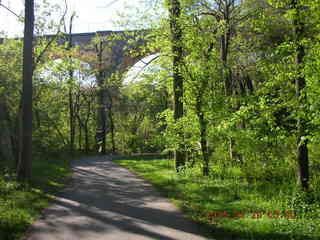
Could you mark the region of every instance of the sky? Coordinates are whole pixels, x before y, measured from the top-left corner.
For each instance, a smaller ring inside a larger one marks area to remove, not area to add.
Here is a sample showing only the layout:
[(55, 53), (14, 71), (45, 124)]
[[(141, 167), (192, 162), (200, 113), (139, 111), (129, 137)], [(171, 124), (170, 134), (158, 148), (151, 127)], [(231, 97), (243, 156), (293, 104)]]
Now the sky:
[[(117, 12), (124, 12), (127, 5), (138, 7), (141, 5), (140, 0), (67, 0), (69, 12), (69, 14), (74, 11), (76, 12), (78, 17), (74, 21), (73, 32), (90, 32), (108, 30), (120, 30), (112, 23), (119, 19)], [(23, 23), (19, 22), (17, 17), (2, 7), (0, 9), (0, 31), (5, 31), (8, 36), (14, 36), (23, 32)], [(19, 15), (23, 13), (24, 5), (24, 0), (1, 0), (2, 4), (6, 6)], [(64, 0), (47, 0), (52, 4), (59, 4), (64, 10)], [(40, 3), (44, 0), (35, 0), (35, 3)]]

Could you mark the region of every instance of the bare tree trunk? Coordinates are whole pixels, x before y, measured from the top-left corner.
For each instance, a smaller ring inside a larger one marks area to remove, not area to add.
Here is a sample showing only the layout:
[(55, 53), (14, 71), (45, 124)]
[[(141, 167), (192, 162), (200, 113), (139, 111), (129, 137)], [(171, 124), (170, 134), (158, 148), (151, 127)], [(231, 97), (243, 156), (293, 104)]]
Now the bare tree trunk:
[[(221, 45), (221, 55), (220, 55), (224, 70), (223, 74), (224, 80), (225, 96), (228, 97), (232, 95), (233, 93), (232, 78), (232, 74), (231, 70), (228, 65), (228, 57), (229, 49), (230, 33), (229, 26), (227, 26), (227, 32), (222, 36), (220, 41)], [(229, 137), (229, 153), (230, 159), (234, 159), (234, 158), (237, 154), (235, 151), (235, 141), (233, 137)], [(227, 20), (228, 19), (228, 15), (226, 15)]]
[[(75, 116), (74, 111), (73, 92), (73, 78), (74, 72), (72, 68), (72, 58), (70, 54), (69, 56), (69, 82), (69, 118), (70, 138), (70, 153), (72, 154), (74, 153), (75, 137)], [(69, 28), (68, 48), (70, 51), (72, 47), (72, 33), (73, 19), (75, 15), (73, 14), (70, 19)]]
[[(181, 26), (179, 22), (181, 14), (181, 6), (179, 0), (170, 0), (170, 7), (169, 11), (170, 15), (170, 21), (171, 39), (173, 58), (173, 80), (174, 102), (174, 118), (176, 122), (183, 117), (184, 112), (183, 107), (183, 82), (184, 80), (181, 72), (181, 68), (183, 59), (182, 34), (182, 30)], [(179, 143), (179, 147), (175, 151), (174, 156), (176, 164), (176, 169), (178, 172), (180, 168), (185, 166), (185, 154), (183, 140), (183, 128), (178, 130), (179, 139), (181, 139), (182, 143)]]
[(78, 140), (78, 147), (80, 148), (77, 148), (81, 151), (83, 150), (82, 145), (83, 145), (82, 142), (82, 134), (83, 130), (85, 127), (85, 122), (84, 124), (80, 116), (80, 111), (79, 100), (79, 96), (77, 96), (77, 103), (76, 118), (78, 122), (78, 133), (79, 131)]
[(31, 176), (32, 160), (32, 104), (33, 86), (32, 82), (33, 76), (33, 42), (34, 20), (34, 0), (25, 0), (25, 9), (24, 32), (23, 62), (23, 79), (22, 102), (22, 145), (20, 151), (19, 163), (18, 165), (17, 174), (18, 180), (22, 181), (26, 181), (30, 180)]
[(113, 155), (116, 151), (116, 149), (114, 135), (114, 130), (115, 132), (113, 117), (113, 103), (111, 95), (109, 101), (110, 101), (109, 112), (110, 127), (111, 135), (112, 151)]
[(19, 107), (16, 119), (15, 120), (15, 126), (14, 141), (15, 159), (15, 169), (18, 171), (20, 161), (21, 157), (22, 141), (22, 98), (21, 96), (19, 103)]
[[(230, 8), (234, 7), (234, 3), (232, 4), (228, 0), (224, 0), (222, 5), (219, 10), (221, 12), (226, 25), (226, 29), (225, 31), (220, 38), (220, 58), (222, 62), (223, 66), (223, 71), (222, 75), (224, 80), (224, 84), (225, 96), (228, 97), (232, 95), (233, 94), (232, 73), (231, 69), (228, 65), (228, 60), (230, 41), (231, 37), (230, 14)], [(229, 155), (232, 160), (237, 154), (235, 151), (235, 140), (231, 137), (229, 137)]]
[(83, 150), (82, 145), (82, 135), (83, 125), (81, 121), (80, 116), (78, 120), (79, 139), (78, 138), (79, 150), (81, 151)]
[(207, 140), (207, 121), (205, 120), (204, 113), (201, 109), (202, 102), (199, 102), (197, 108), (197, 115), (199, 120), (200, 130), (200, 141), (202, 154), (203, 160), (203, 166), (202, 170), (203, 176), (208, 176), (209, 174), (209, 156)]
[(106, 152), (106, 106), (105, 102), (107, 92), (104, 85), (104, 73), (102, 68), (102, 64), (103, 44), (101, 40), (98, 47), (98, 45), (96, 46), (96, 50), (97, 54), (99, 67), (98, 80), (98, 86), (99, 88), (98, 93), (98, 97), (97, 126), (97, 132), (96, 134), (98, 151), (103, 154), (107, 153)]
[(253, 82), (249, 75), (246, 75), (244, 79), (245, 81), (245, 85), (248, 90), (248, 92), (250, 95), (253, 94), (254, 90)]
[[(225, 95), (227, 96), (231, 96), (232, 94), (232, 79), (231, 74), (232, 76), (231, 70), (228, 65), (228, 56), (229, 48), (230, 34), (229, 30), (225, 30), (228, 32), (221, 36), (220, 43), (220, 54), (221, 60), (223, 64), (223, 73), (224, 81)], [(228, 25), (227, 28), (229, 27)]]
[(307, 121), (304, 116), (306, 114), (301, 114), (301, 112), (307, 113), (306, 105), (307, 99), (306, 93), (302, 93), (306, 86), (306, 80), (303, 71), (303, 62), (305, 55), (305, 49), (303, 45), (302, 41), (305, 35), (305, 25), (302, 19), (302, 15), (301, 10), (303, 6), (299, 4), (297, 0), (292, 0), (291, 5), (291, 9), (295, 10), (295, 14), (293, 23), (294, 27), (297, 46), (297, 51), (296, 62), (298, 70), (298, 75), (295, 80), (296, 90), (296, 97), (298, 100), (299, 108), (297, 124), (297, 153), (298, 171), (298, 175), (301, 187), (306, 192), (309, 188), (309, 169), (308, 146), (308, 142), (306, 138), (307, 134)]
[(14, 164), (13, 146), (12, 141), (12, 137), (11, 128), (9, 122), (9, 113), (8, 113), (6, 104), (3, 97), (1, 96), (0, 103), (0, 130), (1, 128), (0, 137), (0, 168), (3, 160), (4, 161), (9, 162), (12, 167)]
[(86, 122), (84, 127), (85, 141), (85, 152), (88, 153), (89, 151), (89, 141), (88, 126), (88, 122)]
[[(74, 110), (73, 105), (74, 107), (73, 99), (73, 95), (72, 88), (73, 87), (69, 86), (69, 123), (70, 133), (70, 153), (74, 153), (75, 132), (74, 117)], [(69, 71), (69, 75), (70, 81), (72, 81), (73, 71)]]
[(85, 142), (85, 152), (88, 153), (89, 151), (89, 138), (88, 123), (90, 118), (91, 112), (91, 104), (90, 99), (87, 103), (87, 114), (86, 119), (84, 125)]

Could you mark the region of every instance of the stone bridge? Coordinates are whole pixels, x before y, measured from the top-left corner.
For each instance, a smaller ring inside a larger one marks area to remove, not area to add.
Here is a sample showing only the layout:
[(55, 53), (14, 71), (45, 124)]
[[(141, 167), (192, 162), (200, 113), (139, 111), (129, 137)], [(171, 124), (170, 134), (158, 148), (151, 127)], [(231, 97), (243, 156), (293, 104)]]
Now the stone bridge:
[[(111, 76), (112, 73), (123, 73), (125, 72), (136, 63), (149, 55), (153, 54), (153, 52), (142, 51), (143, 46), (145, 46), (147, 42), (144, 37), (145, 37), (148, 31), (140, 31), (103, 31), (84, 33), (77, 33), (71, 34), (72, 46), (79, 46), (79, 52), (77, 58), (82, 61), (89, 63), (93, 69), (98, 69), (102, 72), (105, 79)], [(69, 36), (65, 34), (65, 37), (58, 39), (58, 43), (63, 43), (68, 41)], [(46, 37), (50, 38), (55, 35), (47, 35)], [(134, 54), (131, 54), (133, 50)]]
[[(98, 31), (100, 32), (84, 33), (79, 33), (71, 34), (57, 40), (61, 44), (71, 40), (73, 48), (78, 46), (79, 50), (77, 56), (78, 59), (87, 63), (91, 66), (92, 69), (96, 69), (96, 74), (98, 89), (97, 95), (98, 99), (96, 140), (97, 144), (97, 149), (99, 152), (106, 153), (106, 134), (111, 130), (110, 115), (110, 111), (112, 103), (112, 86), (106, 83), (113, 73), (118, 73), (123, 74), (136, 63), (149, 55), (156, 53), (143, 50), (143, 46), (145, 46), (147, 42), (144, 37), (147, 35), (147, 31)], [(53, 35), (48, 35), (47, 38), (55, 37)]]

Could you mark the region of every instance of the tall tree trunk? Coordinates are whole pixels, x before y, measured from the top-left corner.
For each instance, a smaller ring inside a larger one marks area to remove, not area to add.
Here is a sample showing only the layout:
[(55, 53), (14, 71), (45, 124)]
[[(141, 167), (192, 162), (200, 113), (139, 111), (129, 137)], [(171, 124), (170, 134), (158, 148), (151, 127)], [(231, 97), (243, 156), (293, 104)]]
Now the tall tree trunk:
[[(224, 80), (225, 96), (231, 96), (232, 94), (232, 79), (231, 75), (232, 75), (231, 71), (228, 65), (228, 58), (229, 48), (230, 36), (230, 32), (229, 30), (225, 30), (228, 31), (222, 35), (220, 39), (220, 57), (223, 64), (224, 71), (223, 74)], [(228, 25), (227, 28), (229, 27)]]
[(83, 150), (82, 145), (82, 135), (83, 125), (79, 116), (78, 121), (78, 126), (79, 136), (78, 140), (79, 150), (81, 151)]
[(115, 132), (113, 116), (113, 103), (111, 95), (109, 101), (110, 101), (109, 112), (110, 129), (111, 133), (111, 136), (112, 150), (113, 155), (116, 151), (115, 141), (114, 134), (115, 136), (114, 132)]
[(7, 106), (4, 97), (0, 96), (0, 130), (1, 128), (0, 137), (0, 168), (3, 162), (4, 161), (10, 163), (11, 168), (14, 164), (13, 146), (12, 141), (12, 134), (10, 124), (9, 114), (7, 110)]
[(26, 181), (30, 180), (31, 176), (32, 160), (32, 102), (33, 88), (32, 84), (33, 72), (33, 42), (34, 20), (34, 0), (25, 0), (25, 10), (24, 31), (23, 64), (23, 79), (22, 102), (22, 145), (20, 151), (19, 163), (18, 165), (17, 174), (18, 180), (22, 181)]
[[(205, 97), (205, 92), (208, 87), (210, 77), (206, 71), (206, 75), (201, 79), (197, 79), (202, 82), (201, 83), (199, 87), (199, 90), (196, 101), (196, 113), (199, 121), (200, 131), (200, 142), (203, 160), (203, 166), (202, 170), (203, 176), (208, 176), (209, 174), (209, 152), (207, 136), (207, 127), (208, 123), (206, 119), (205, 118), (205, 112), (203, 108), (203, 104), (205, 100), (204, 95)], [(205, 58), (204, 59), (205, 62), (210, 62), (210, 54), (215, 44), (211, 43), (210, 44), (208, 50), (203, 54)]]
[[(200, 130), (200, 142), (203, 160), (203, 166), (202, 170), (203, 176), (208, 176), (209, 174), (209, 156), (207, 140), (207, 122), (205, 118), (204, 113), (202, 110), (202, 101), (199, 99), (198, 99), (196, 107), (196, 112), (199, 120)], [(199, 96), (200, 99), (203, 96)]]
[[(220, 55), (223, 65), (224, 70), (223, 74), (224, 80), (225, 96), (228, 97), (232, 95), (233, 93), (232, 78), (232, 74), (231, 70), (228, 65), (228, 58), (230, 37), (230, 33), (229, 26), (227, 26), (227, 31), (221, 38), (221, 51)], [(234, 158), (237, 154), (235, 151), (235, 141), (233, 137), (229, 137), (229, 155), (231, 159), (235, 159)]]
[[(174, 102), (174, 118), (177, 123), (183, 116), (183, 82), (184, 80), (181, 72), (181, 68), (183, 59), (182, 32), (180, 21), (181, 13), (181, 6), (179, 0), (169, 0), (170, 27), (171, 33), (171, 39), (173, 58), (173, 80)], [(183, 140), (183, 129), (179, 129), (178, 132), (179, 138), (183, 142), (179, 146), (175, 151), (174, 155), (176, 166), (177, 172), (181, 167), (185, 166), (185, 154)]]
[(103, 44), (101, 40), (100, 39), (100, 43), (96, 45), (96, 49), (98, 60), (98, 65), (99, 70), (97, 78), (98, 80), (98, 107), (97, 116), (97, 130), (96, 134), (98, 151), (99, 152), (105, 155), (106, 151), (106, 99), (105, 101), (107, 92), (104, 85), (104, 72), (102, 68), (102, 64)]
[(15, 121), (15, 131), (13, 139), (14, 146), (15, 160), (15, 168), (18, 171), (21, 158), (22, 144), (22, 98), (21, 96), (19, 103), (19, 107)]
[(89, 136), (88, 123), (90, 118), (91, 112), (91, 106), (90, 99), (87, 103), (87, 114), (86, 119), (84, 125), (85, 142), (85, 152), (88, 153), (89, 151)]
[[(229, 5), (229, 1), (224, 1), (224, 5), (223, 9), (221, 9), (223, 13), (223, 20), (225, 21), (226, 27), (225, 31), (220, 38), (220, 58), (222, 62), (223, 66), (223, 71), (222, 75), (224, 80), (224, 84), (225, 96), (228, 97), (232, 95), (233, 94), (232, 73), (232, 72), (228, 64), (228, 60), (230, 41), (231, 37), (230, 14), (230, 7), (233, 5)], [(229, 154), (231, 159), (233, 159), (235, 155), (237, 155), (235, 152), (235, 141), (231, 136), (229, 139)]]
[[(69, 81), (69, 123), (70, 133), (69, 131), (70, 137), (70, 151), (72, 155), (74, 153), (75, 137), (75, 116), (74, 111), (73, 92), (73, 77), (74, 73), (72, 63), (72, 57), (73, 56), (69, 55)], [(74, 14), (73, 13), (70, 19), (69, 28), (68, 46), (68, 50), (71, 50), (72, 48), (72, 30)]]
[(302, 41), (305, 35), (305, 25), (303, 20), (301, 11), (303, 6), (297, 2), (299, 0), (292, 0), (291, 5), (291, 9), (295, 10), (295, 13), (293, 22), (297, 47), (297, 51), (296, 62), (298, 70), (298, 75), (295, 80), (296, 92), (296, 97), (298, 101), (299, 107), (298, 117), (297, 122), (297, 152), (298, 172), (298, 176), (302, 189), (306, 192), (309, 188), (309, 169), (308, 146), (308, 142), (306, 138), (307, 134), (307, 121), (305, 118), (305, 114), (307, 110), (305, 106), (307, 101), (306, 97), (306, 93), (302, 93), (306, 86), (306, 81), (303, 70), (303, 60), (305, 56), (305, 49), (303, 45)]
[(89, 151), (89, 138), (88, 127), (88, 123), (86, 120), (84, 128), (85, 138), (85, 152), (88, 153)]
[(69, 122), (70, 146), (70, 153), (74, 154), (75, 136), (75, 131), (74, 114), (74, 108), (73, 97), (73, 93), (71, 84), (73, 76), (73, 71), (69, 71), (70, 84), (69, 89)]

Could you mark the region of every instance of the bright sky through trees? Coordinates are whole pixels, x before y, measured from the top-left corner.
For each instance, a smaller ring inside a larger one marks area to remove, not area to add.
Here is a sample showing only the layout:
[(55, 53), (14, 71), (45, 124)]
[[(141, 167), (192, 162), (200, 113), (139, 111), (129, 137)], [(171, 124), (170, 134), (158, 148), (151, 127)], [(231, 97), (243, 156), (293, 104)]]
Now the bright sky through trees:
[[(90, 32), (106, 30), (118, 30), (112, 22), (118, 20), (119, 18), (117, 13), (125, 11), (126, 6), (139, 6), (139, 0), (93, 0), (87, 1), (71, 0), (67, 0), (69, 16), (74, 11), (76, 12), (78, 17), (76, 18), (74, 26), (74, 32)], [(0, 24), (0, 31), (4, 31), (10, 36), (21, 35), (23, 30), (23, 23), (18, 21), (18, 18), (7, 10), (2, 7), (0, 9), (0, 22), (5, 24)], [(1, 3), (8, 8), (19, 15), (22, 15), (23, 11), (23, 0), (2, 0)], [(65, 5), (63, 0), (49, 0), (49, 4), (59, 4), (63, 10)], [(44, 0), (38, 0), (34, 3), (40, 3)]]

